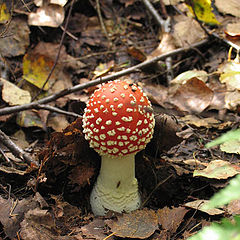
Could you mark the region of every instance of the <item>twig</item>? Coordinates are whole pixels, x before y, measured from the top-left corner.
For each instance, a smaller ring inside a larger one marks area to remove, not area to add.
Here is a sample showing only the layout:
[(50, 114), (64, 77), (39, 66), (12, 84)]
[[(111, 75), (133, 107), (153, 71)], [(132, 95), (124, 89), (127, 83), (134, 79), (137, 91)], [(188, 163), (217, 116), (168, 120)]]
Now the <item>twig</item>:
[(64, 33), (64, 30), (68, 36), (69, 35), (72, 39), (73, 37), (73, 40), (78, 41), (78, 38), (68, 31), (64, 29), (66, 28), (62, 27), (64, 26), (60, 26), (60, 27)]
[(3, 144), (4, 145), (13, 153), (13, 155), (19, 158), (30, 165), (34, 164), (34, 165), (38, 167), (39, 166), (38, 162), (34, 161), (27, 153), (13, 142), (5, 133), (0, 130), (0, 140)]
[(3, 157), (11, 166), (12, 168), (13, 166), (13, 164), (9, 159), (1, 148), (0, 149), (0, 153)]
[(212, 36), (217, 39), (234, 48), (234, 50), (235, 48), (237, 52), (240, 52), (240, 46), (224, 38), (222, 38), (216, 33), (211, 33), (211, 37)]
[(131, 73), (139, 71), (139, 70), (144, 68), (168, 57), (177, 55), (188, 50), (194, 50), (194, 48), (199, 47), (205, 44), (210, 40), (208, 38), (197, 43), (190, 45), (186, 47), (179, 48), (167, 53), (165, 53), (136, 65), (110, 75), (98, 78), (94, 80), (90, 81), (86, 83), (76, 85), (72, 87), (61, 91), (57, 93), (34, 102), (27, 104), (17, 106), (7, 107), (0, 110), (0, 116), (17, 112), (25, 110), (34, 108), (39, 104), (45, 104), (56, 100), (57, 99), (69, 94), (103, 83), (108, 81), (113, 80)]
[(66, 25), (65, 23), (63, 34), (62, 34), (60, 42), (59, 47), (56, 58), (55, 59), (54, 63), (49, 73), (47, 78), (44, 83), (42, 87), (33, 99), (34, 101), (37, 98), (42, 91), (52, 75), (53, 72), (57, 65), (60, 55), (60, 54), (62, 47), (64, 38), (65, 38), (67, 27), (68, 26), (71, 13), (72, 12), (73, 4), (75, 1), (76, 0), (72, 0), (71, 3), (70, 7), (66, 20)]
[(37, 104), (34, 108), (35, 109), (43, 109), (48, 110), (52, 112), (57, 112), (55, 113), (63, 114), (69, 116), (75, 117), (77, 118), (82, 117), (82, 116), (73, 112), (71, 112), (65, 111), (55, 107), (48, 105), (41, 104)]
[(112, 44), (107, 31), (102, 17), (100, 6), (99, 0), (96, 0), (96, 8), (98, 16), (102, 30), (108, 40), (109, 43)]
[[(155, 9), (149, 0), (142, 0), (146, 7), (153, 16), (157, 22), (163, 33), (169, 33), (170, 31), (170, 19), (169, 17), (165, 20), (164, 21)], [(173, 78), (172, 63), (172, 59), (171, 57), (167, 57), (165, 60), (166, 68), (167, 68), (167, 72), (166, 79), (167, 77), (167, 82), (170, 83)]]
[(160, 26), (162, 31), (164, 32), (164, 30), (165, 20), (163, 20), (153, 6), (150, 2), (151, 1), (146, 0), (142, 0), (144, 4), (151, 14), (152, 14), (156, 21), (159, 25)]

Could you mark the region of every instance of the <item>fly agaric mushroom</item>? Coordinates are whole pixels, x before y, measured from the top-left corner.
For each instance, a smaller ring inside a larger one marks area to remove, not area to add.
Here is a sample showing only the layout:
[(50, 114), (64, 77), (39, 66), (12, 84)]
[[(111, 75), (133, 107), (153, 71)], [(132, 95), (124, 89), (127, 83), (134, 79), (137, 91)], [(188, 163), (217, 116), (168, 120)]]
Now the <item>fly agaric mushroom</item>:
[(146, 95), (138, 86), (127, 81), (115, 80), (104, 84), (98, 89), (91, 96), (83, 115), (83, 130), (86, 140), (89, 140), (91, 146), (102, 158), (101, 166), (99, 175), (90, 196), (90, 202), (93, 213), (98, 216), (103, 216), (110, 210), (117, 212), (129, 212), (139, 208), (141, 203), (140, 196), (138, 190), (138, 183), (135, 177), (135, 154), (145, 148), (147, 144), (151, 139), (154, 131), (155, 121), (151, 104)]

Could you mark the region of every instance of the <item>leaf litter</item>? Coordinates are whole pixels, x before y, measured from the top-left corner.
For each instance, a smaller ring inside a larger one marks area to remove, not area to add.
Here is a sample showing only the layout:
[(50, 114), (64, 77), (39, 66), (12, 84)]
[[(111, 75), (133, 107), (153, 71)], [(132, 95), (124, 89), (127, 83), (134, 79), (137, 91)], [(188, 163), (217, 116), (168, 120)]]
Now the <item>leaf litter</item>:
[[(131, 78), (141, 85), (154, 105), (156, 124), (154, 137), (144, 153), (138, 154), (136, 170), (143, 198), (148, 200), (144, 208), (133, 212), (99, 218), (92, 216), (89, 204), (89, 195), (99, 168), (99, 157), (88, 145), (83, 136), (81, 118), (77, 119), (40, 109), (23, 111), (0, 118), (2, 127), (13, 139), (17, 138), (16, 144), (30, 153), (33, 158), (41, 162), (39, 171), (24, 163), (1, 144), (2, 156), (0, 166), (1, 176), (0, 180), (1, 238), (42, 239), (114, 239), (118, 238), (161, 239), (173, 239), (177, 236), (190, 236), (190, 226), (208, 224), (208, 218), (221, 216), (226, 213), (235, 214), (240, 210), (238, 200), (227, 208), (204, 212), (208, 214), (207, 220), (202, 220), (205, 215), (194, 215), (190, 209), (203, 211), (199, 205), (206, 202), (217, 188), (226, 184), (229, 178), (239, 173), (239, 156), (238, 141), (208, 150), (203, 145), (229, 129), (239, 127), (239, 59), (237, 54), (232, 61), (231, 50), (227, 59), (228, 47), (220, 43), (212, 42), (205, 46), (177, 55), (172, 55), (172, 67), (174, 74), (171, 83), (167, 82), (165, 61), (163, 60), (145, 69), (131, 73)], [(88, 84), (90, 79), (111, 75), (123, 69), (154, 58), (164, 53), (173, 52), (179, 47), (185, 47), (207, 38), (206, 33), (185, 5), (176, 1), (174, 7), (179, 10), (173, 13), (172, 33), (158, 34), (158, 27), (150, 14), (146, 16), (146, 9), (139, 3), (129, 0), (100, 2), (100, 11), (104, 20), (100, 22), (101, 15), (97, 14), (95, 3), (88, 1), (76, 1), (75, 5), (56, 66), (48, 82), (45, 82), (55, 63), (59, 48), (60, 37), (64, 29), (62, 25), (69, 6), (67, 1), (41, 2), (26, 7), (16, 5), (16, 14), (7, 28), (11, 4), (1, 6), (1, 31), (3, 35), (0, 39), (1, 64), (4, 68), (4, 80), (1, 86), (1, 107), (22, 105), (36, 98), (41, 99), (67, 90), (80, 83)], [(203, 22), (209, 24), (227, 43), (238, 45), (237, 39), (239, 34), (234, 23), (238, 7), (234, 1), (229, 1), (228, 7), (216, 0), (217, 10), (213, 10), (208, 1), (200, 1), (202, 12), (195, 6), (196, 16)], [(90, 95), (98, 86), (93, 86), (64, 96), (51, 103), (52, 106), (81, 114)], [(153, 3), (163, 15), (167, 13), (166, 6)], [(225, 13), (231, 14), (229, 23), (224, 23)], [(30, 7), (28, 18), (19, 17)], [(173, 7), (173, 2), (162, 1), (169, 7)], [(42, 14), (49, 17), (46, 22), (41, 18)], [(14, 189), (7, 191), (9, 184)], [(218, 9), (223, 15), (216, 14)], [(34, 26), (48, 26), (40, 28)], [(103, 30), (105, 26), (107, 34)]]

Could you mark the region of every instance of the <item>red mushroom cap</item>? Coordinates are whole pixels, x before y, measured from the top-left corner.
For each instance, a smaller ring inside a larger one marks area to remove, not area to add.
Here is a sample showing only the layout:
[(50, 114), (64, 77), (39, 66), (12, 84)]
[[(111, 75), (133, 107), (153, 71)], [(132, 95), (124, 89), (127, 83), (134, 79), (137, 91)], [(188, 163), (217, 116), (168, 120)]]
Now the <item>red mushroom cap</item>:
[(134, 84), (132, 84), (126, 81), (115, 80), (102, 85), (101, 87), (94, 92), (87, 104), (83, 117), (83, 126), (86, 139), (90, 141), (90, 146), (101, 155), (122, 156), (135, 153), (145, 148), (147, 143), (151, 140), (153, 133), (155, 122), (151, 104), (146, 95), (141, 88)]

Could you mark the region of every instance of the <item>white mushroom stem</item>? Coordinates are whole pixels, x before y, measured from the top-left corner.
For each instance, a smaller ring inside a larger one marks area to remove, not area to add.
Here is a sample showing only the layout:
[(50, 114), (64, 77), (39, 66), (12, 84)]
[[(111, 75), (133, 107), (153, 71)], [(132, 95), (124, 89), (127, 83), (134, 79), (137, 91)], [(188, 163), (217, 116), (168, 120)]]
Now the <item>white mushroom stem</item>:
[(116, 212), (129, 212), (139, 208), (141, 203), (140, 196), (138, 192), (138, 183), (135, 177), (135, 154), (130, 154), (125, 156), (116, 158), (111, 158), (106, 155), (102, 157), (101, 167), (99, 175), (97, 180), (95, 184), (90, 197), (90, 201), (93, 213), (97, 216), (104, 216), (109, 209)]

